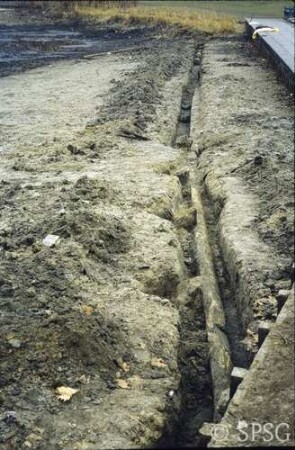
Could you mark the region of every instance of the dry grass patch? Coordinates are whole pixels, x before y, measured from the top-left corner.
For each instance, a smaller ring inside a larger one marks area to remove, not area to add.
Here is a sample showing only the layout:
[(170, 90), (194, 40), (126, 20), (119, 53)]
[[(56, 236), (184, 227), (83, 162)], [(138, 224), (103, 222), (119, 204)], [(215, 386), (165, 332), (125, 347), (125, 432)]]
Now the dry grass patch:
[(80, 5), (74, 5), (74, 13), (81, 17), (101, 21), (123, 21), (127, 25), (136, 22), (141, 22), (153, 25), (176, 26), (189, 30), (203, 32), (209, 34), (220, 34), (232, 32), (236, 31), (236, 18), (229, 16), (219, 15), (214, 12), (190, 11), (180, 8), (152, 8), (140, 7), (124, 9), (116, 8), (98, 8)]

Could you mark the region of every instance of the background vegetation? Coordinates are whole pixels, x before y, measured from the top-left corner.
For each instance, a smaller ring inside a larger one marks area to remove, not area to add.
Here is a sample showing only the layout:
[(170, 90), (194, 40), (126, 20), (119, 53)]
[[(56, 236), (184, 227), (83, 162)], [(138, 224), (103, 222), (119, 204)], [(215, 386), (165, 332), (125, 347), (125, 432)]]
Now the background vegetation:
[(210, 34), (220, 34), (234, 31), (236, 27), (236, 18), (224, 15), (218, 15), (216, 12), (194, 11), (184, 8), (170, 7), (145, 6), (141, 5), (137, 7), (131, 7), (122, 9), (118, 8), (104, 8), (88, 7), (81, 2), (75, 5), (73, 11), (78, 16), (94, 20), (107, 22), (112, 21), (120, 21), (128, 25), (138, 23), (144, 23), (149, 25), (174, 26), (188, 30), (194, 31), (198, 31)]
[(226, 0), (164, 1), (150, 0), (146, 1), (128, 0), (84, 0), (50, 1), (25, 0), (17, 2), (22, 6), (31, 7), (49, 10), (57, 16), (70, 15), (98, 22), (119, 21), (127, 25), (138, 23), (144, 23), (152, 25), (174, 26), (190, 30), (203, 32), (209, 34), (220, 34), (233, 32), (238, 29), (237, 18), (242, 19), (249, 17), (283, 17), (284, 6), (294, 6), (294, 2), (281, 0)]
[(225, 0), (209, 0), (205, 1), (201, 0), (189, 1), (155, 1), (152, 0), (148, 1), (140, 1), (137, 3), (141, 6), (148, 7), (173, 8), (178, 7), (196, 10), (200, 10), (215, 11), (216, 13), (229, 14), (240, 18), (251, 17), (251, 15), (258, 17), (274, 17), (279, 18), (283, 17), (283, 13), (284, 7), (294, 7), (294, 1), (282, 0)]

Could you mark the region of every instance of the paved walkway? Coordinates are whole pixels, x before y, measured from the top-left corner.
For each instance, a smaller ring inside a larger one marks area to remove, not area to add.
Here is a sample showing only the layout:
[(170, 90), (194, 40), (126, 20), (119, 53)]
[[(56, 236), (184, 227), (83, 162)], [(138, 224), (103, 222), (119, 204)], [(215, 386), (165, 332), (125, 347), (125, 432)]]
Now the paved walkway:
[(262, 25), (280, 29), (278, 32), (271, 32), (263, 31), (259, 32), (259, 36), (285, 64), (294, 74), (294, 25), (285, 21), (281, 19), (259, 19), (254, 18), (250, 19), (247, 19), (247, 22), (255, 32), (256, 27)]

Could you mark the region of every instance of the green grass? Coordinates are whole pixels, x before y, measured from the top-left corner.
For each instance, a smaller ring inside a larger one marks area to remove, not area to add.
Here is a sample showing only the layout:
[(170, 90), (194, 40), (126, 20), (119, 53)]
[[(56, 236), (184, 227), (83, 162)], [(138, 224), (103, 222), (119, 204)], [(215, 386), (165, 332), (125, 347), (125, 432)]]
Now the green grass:
[(294, 7), (294, 1), (274, 0), (270, 0), (266, 1), (262, 0), (248, 0), (240, 1), (242, 0), (213, 1), (215, 0), (207, 1), (198, 0), (192, 1), (155, 1), (151, 0), (149, 1), (139, 1), (139, 6), (164, 8), (173, 8), (175, 7), (188, 9), (213, 11), (219, 14), (229, 14), (236, 17), (242, 18), (254, 16), (259, 17), (267, 17), (282, 18), (284, 7)]

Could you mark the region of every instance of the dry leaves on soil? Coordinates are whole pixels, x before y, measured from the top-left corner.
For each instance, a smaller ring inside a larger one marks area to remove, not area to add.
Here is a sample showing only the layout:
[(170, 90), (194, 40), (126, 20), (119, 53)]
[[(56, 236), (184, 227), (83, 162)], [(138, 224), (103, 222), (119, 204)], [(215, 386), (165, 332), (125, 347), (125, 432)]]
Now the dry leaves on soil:
[(78, 389), (74, 389), (69, 387), (61, 386), (57, 388), (56, 387), (55, 393), (57, 394), (57, 398), (60, 400), (65, 402), (70, 400), (74, 394), (78, 392), (80, 390)]
[(121, 379), (117, 379), (117, 386), (121, 388), (122, 389), (130, 389), (130, 387), (126, 381), (127, 380)]

